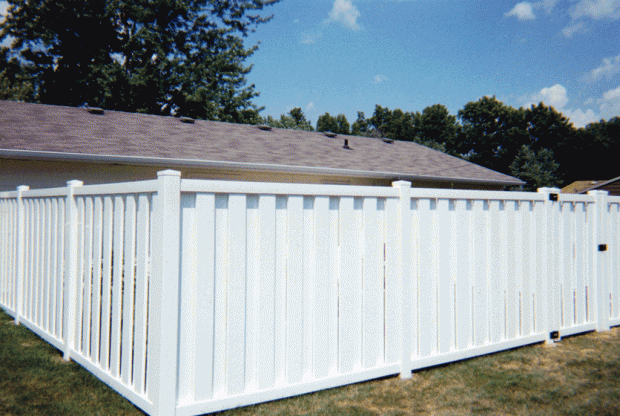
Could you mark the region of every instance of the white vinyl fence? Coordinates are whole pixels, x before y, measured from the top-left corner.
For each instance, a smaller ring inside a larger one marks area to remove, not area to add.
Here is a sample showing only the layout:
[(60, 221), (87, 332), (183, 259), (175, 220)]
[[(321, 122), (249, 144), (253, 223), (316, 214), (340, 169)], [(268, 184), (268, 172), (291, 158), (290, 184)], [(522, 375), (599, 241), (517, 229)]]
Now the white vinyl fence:
[(592, 330), (606, 330), (620, 322), (620, 199), (601, 192), (567, 196), (552, 188), (540, 189), (538, 193), (412, 189), (408, 182), (396, 182), (392, 188), (189, 180), (181, 180), (178, 172), (164, 170), (154, 181), (88, 186), (72, 180), (65, 188), (36, 190), (20, 187), (14, 192), (0, 193), (0, 305), (19, 322), (64, 352), (65, 359), (73, 359), (146, 412), (153, 415), (196, 415), (396, 374), (409, 379), (412, 370)]

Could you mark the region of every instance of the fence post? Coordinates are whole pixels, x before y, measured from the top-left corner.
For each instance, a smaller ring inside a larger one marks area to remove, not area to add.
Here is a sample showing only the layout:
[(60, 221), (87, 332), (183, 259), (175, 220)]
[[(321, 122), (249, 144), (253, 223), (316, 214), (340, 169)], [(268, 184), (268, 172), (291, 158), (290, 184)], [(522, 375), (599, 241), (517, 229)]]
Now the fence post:
[(152, 226), (152, 269), (149, 281), (149, 306), (147, 387), (149, 398), (153, 404), (152, 415), (168, 416), (176, 414), (178, 375), (179, 301), (180, 272), (180, 172), (171, 170), (158, 171), (158, 189)]
[(16, 278), (17, 282), (16, 293), (15, 318), (15, 325), (19, 325), (22, 312), (24, 276), (24, 267), (25, 255), (24, 251), (25, 235), (24, 225), (25, 227), (24, 213), (25, 215), (22, 197), (23, 192), (29, 190), (29, 187), (23, 185), (17, 187), (17, 232), (16, 259), (17, 263)]
[(595, 190), (587, 193), (595, 199), (595, 211), (593, 229), (593, 254), (592, 273), (594, 277), (596, 286), (594, 289), (594, 310), (596, 311), (597, 323), (596, 331), (606, 331), (610, 329), (609, 319), (610, 313), (609, 284), (607, 264), (607, 250), (609, 243), (607, 240), (607, 226), (608, 206), (607, 202), (608, 192), (606, 191)]
[(411, 182), (403, 181), (395, 181), (392, 185), (400, 190), (399, 210), (399, 215), (400, 219), (398, 240), (401, 246), (401, 260), (402, 264), (401, 281), (402, 288), (401, 299), (401, 364), (400, 379), (408, 379), (412, 378), (412, 343), (413, 313), (410, 302), (412, 291), (412, 227), (410, 206), (411, 202), (410, 194), (411, 186)]
[(557, 288), (557, 277), (556, 268), (557, 255), (554, 240), (556, 236), (556, 224), (554, 210), (557, 210), (558, 198), (552, 198), (552, 194), (558, 195), (562, 191), (558, 188), (537, 188), (539, 193), (545, 194), (545, 217), (543, 229), (539, 230), (543, 235), (543, 240), (545, 243), (545, 248), (542, 267), (543, 272), (541, 277), (543, 281), (542, 303), (545, 310), (538, 312), (543, 314), (543, 329), (546, 335), (545, 342), (548, 345), (555, 343), (551, 336), (551, 332), (558, 330), (560, 326), (558, 296), (554, 295)]
[(63, 357), (67, 362), (71, 359), (70, 355), (71, 349), (75, 347), (76, 316), (77, 276), (78, 260), (76, 255), (78, 244), (77, 238), (78, 234), (78, 215), (74, 192), (75, 187), (83, 186), (83, 182), (77, 180), (67, 181), (67, 194), (65, 206), (65, 233), (64, 256), (65, 260), (63, 304), (63, 334), (65, 343)]

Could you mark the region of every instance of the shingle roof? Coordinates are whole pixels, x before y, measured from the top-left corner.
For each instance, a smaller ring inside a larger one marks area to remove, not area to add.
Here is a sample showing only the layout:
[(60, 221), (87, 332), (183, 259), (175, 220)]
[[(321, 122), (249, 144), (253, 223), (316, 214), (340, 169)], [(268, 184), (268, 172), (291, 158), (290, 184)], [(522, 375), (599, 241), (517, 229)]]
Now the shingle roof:
[(606, 181), (584, 180), (582, 181), (576, 181), (562, 188), (561, 191), (563, 193), (571, 193), (578, 194), (585, 190), (588, 190), (593, 187)]
[[(290, 171), (312, 168), (364, 172), (366, 177), (376, 173), (395, 177), (492, 183), (508, 185), (520, 185), (520, 180), (411, 142), (399, 142), (387, 143), (379, 139), (354, 136), (327, 137), (321, 133), (282, 129), (261, 130), (257, 126), (198, 120), (193, 124), (181, 122), (177, 117), (106, 111), (102, 114), (93, 114), (81, 108), (4, 101), (0, 101), (0, 157), (9, 157), (16, 150), (34, 153), (47, 152), (66, 154), (110, 156), (122, 162), (123, 158), (132, 157), (183, 160), (198, 162), (233, 162), (256, 168), (264, 165), (280, 166)], [(344, 139), (348, 140), (349, 150), (343, 148)], [(49, 153), (49, 159), (56, 157)]]
[[(594, 183), (589, 186), (579, 190), (575, 193), (583, 194), (587, 194), (588, 191), (601, 189), (602, 188), (617, 188), (613, 191), (617, 191), (618, 186), (617, 183), (620, 182), (620, 177), (616, 177), (609, 180), (599, 181)], [(611, 195), (616, 195), (616, 192), (610, 192)]]

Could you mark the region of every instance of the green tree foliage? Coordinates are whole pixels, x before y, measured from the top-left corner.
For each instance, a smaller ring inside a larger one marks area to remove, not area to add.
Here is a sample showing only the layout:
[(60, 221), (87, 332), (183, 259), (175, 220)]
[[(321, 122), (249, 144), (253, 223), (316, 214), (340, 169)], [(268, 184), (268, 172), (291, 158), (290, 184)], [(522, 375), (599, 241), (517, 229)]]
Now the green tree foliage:
[(358, 111), (356, 120), (351, 127), (351, 135), (364, 136), (368, 135), (370, 127), (370, 121), (365, 118), (364, 112)]
[(415, 141), (421, 144), (440, 150), (444, 151), (455, 148), (457, 136), (460, 131), (460, 127), (455, 116), (450, 115), (446, 107), (440, 104), (435, 104), (424, 109), (422, 113), (416, 112), (414, 116), (414, 121)]
[(287, 115), (281, 115), (279, 120), (274, 119), (271, 115), (266, 118), (260, 118), (259, 123), (278, 128), (291, 129), (309, 131), (314, 131), (310, 120), (307, 120), (301, 108), (297, 107), (291, 110)]
[(337, 133), (338, 129), (338, 124), (335, 117), (331, 116), (327, 111), (326, 113), (318, 117), (316, 128), (316, 131), (321, 132), (330, 132)]
[(620, 167), (618, 163), (618, 155), (620, 155), (620, 117), (615, 117), (609, 120), (601, 120), (597, 122), (589, 124), (577, 132), (577, 137), (575, 146), (576, 150), (572, 155), (573, 164), (571, 169), (565, 174), (572, 180), (577, 180), (573, 178), (603, 180), (610, 179), (620, 176)]
[(558, 176), (559, 165), (554, 159), (553, 151), (545, 148), (536, 151), (526, 145), (523, 145), (514, 160), (510, 165), (510, 170), (512, 175), (526, 182), (524, 190), (534, 191), (538, 188), (543, 187), (556, 187), (560, 180)]
[(453, 149), (471, 161), (503, 173), (510, 174), (510, 165), (524, 144), (528, 145), (529, 139), (525, 121), (525, 111), (521, 109), (515, 109), (502, 103), (494, 97), (485, 97), (477, 101), (468, 103), (457, 113), (462, 123), (462, 129)]
[(225, 0), (95, 0), (85, 1), (9, 0), (8, 16), (0, 26), (2, 40), (13, 39), (11, 48), (4, 48), (0, 63), (0, 80), (5, 98), (72, 106), (88, 105), (120, 110), (164, 114), (174, 113), (193, 117), (240, 122), (257, 122), (259, 109), (250, 101), (258, 95), (254, 85), (246, 86), (246, 76), (252, 68), (243, 62), (256, 51), (257, 45), (246, 48), (242, 38), (272, 18), (259, 15), (260, 10), (280, 0), (229, 1)]
[(392, 110), (376, 105), (373, 115), (370, 119), (371, 128), (371, 135), (378, 137), (387, 137), (394, 140), (409, 141), (414, 141), (415, 137), (414, 120), (414, 114), (409, 112), (404, 112), (399, 109)]
[(346, 135), (350, 134), (350, 125), (344, 114), (339, 114), (336, 118), (338, 129), (336, 133), (344, 135)]
[(347, 135), (350, 134), (350, 127), (349, 123), (344, 114), (340, 114), (335, 117), (331, 116), (327, 111), (324, 115), (319, 116), (317, 123), (316, 131), (323, 132), (330, 132), (343, 135)]

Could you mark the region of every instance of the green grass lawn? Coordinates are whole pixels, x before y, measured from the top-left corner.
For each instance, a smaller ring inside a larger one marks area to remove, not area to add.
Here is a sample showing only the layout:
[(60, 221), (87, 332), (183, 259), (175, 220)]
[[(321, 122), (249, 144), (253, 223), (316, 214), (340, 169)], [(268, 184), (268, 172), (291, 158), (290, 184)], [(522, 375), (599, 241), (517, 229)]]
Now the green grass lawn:
[[(516, 415), (544, 414), (549, 415), (620, 415), (620, 326), (608, 332), (587, 334), (568, 338), (550, 348), (540, 344), (451, 364), (414, 373), (413, 378), (405, 381), (395, 377), (386, 378), (268, 403), (222, 412), (222, 415), (437, 415), (499, 414)], [(77, 364), (63, 362), (61, 353), (22, 326), (15, 326), (10, 316), (0, 311), (0, 415), (143, 415), (140, 411)]]

